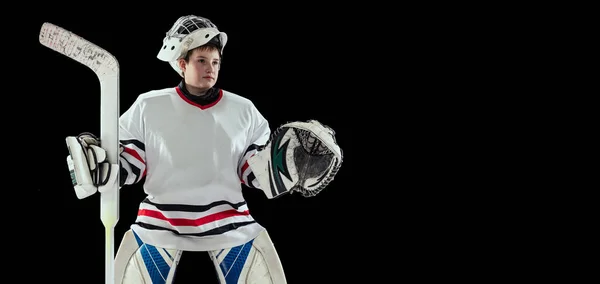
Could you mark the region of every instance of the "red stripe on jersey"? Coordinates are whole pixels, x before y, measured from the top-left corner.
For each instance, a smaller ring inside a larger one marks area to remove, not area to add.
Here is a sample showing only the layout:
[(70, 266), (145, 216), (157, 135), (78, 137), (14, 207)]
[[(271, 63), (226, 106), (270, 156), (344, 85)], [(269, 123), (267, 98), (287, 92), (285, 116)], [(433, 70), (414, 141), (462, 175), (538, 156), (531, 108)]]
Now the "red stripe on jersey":
[(141, 162), (145, 164), (145, 163), (139, 154), (134, 150), (130, 148), (124, 147), (123, 146), (124, 152), (126, 152)]
[(159, 219), (164, 220), (168, 222), (174, 226), (198, 226), (226, 218), (236, 216), (246, 216), (250, 214), (248, 210), (242, 212), (235, 210), (229, 210), (212, 214), (207, 216), (196, 219), (172, 218), (168, 218), (161, 213), (160, 211), (144, 209), (140, 209), (138, 212), (138, 216), (145, 216)]
[(242, 167), (241, 171), (242, 175), (243, 175), (246, 170), (249, 166), (248, 161), (247, 160)]

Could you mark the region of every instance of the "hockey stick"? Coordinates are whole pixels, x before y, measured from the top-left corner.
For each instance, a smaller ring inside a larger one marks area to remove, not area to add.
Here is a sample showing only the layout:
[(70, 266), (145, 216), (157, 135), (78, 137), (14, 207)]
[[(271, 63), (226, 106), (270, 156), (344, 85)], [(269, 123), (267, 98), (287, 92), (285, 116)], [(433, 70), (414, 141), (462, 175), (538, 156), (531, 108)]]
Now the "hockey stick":
[[(119, 105), (119, 64), (115, 57), (103, 49), (71, 32), (53, 24), (47, 22), (42, 25), (39, 38), (41, 44), (74, 60), (92, 69), (99, 79), (101, 92), (100, 107), (100, 139), (102, 148), (106, 150), (107, 159), (110, 164), (118, 164), (118, 150), (119, 146), (118, 133)], [(118, 188), (108, 189), (101, 194), (101, 220), (105, 228), (105, 283), (114, 283), (114, 230), (119, 218), (119, 195)], [(113, 186), (118, 187), (118, 180)]]

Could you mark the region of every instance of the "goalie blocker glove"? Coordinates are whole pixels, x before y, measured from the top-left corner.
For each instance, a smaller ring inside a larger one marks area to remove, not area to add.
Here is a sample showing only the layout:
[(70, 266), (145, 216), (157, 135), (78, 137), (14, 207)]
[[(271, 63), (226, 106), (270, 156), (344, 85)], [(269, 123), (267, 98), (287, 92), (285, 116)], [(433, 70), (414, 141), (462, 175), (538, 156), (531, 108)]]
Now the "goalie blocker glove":
[(73, 185), (78, 198), (82, 199), (92, 195), (98, 191), (103, 192), (105, 188), (109, 188), (117, 183), (119, 166), (118, 164), (110, 164), (106, 159), (106, 151), (100, 147), (100, 142), (98, 138), (92, 134), (87, 132), (76, 136), (70, 136), (66, 138), (66, 141), (69, 152), (67, 159), (67, 163)]
[(259, 183), (261, 188), (269, 198), (277, 197), (285, 193), (298, 192), (307, 197), (315, 196), (320, 192), (333, 180), (341, 165), (343, 158), (342, 151), (335, 139), (335, 131), (315, 120), (310, 120), (306, 122), (291, 122), (282, 125), (274, 131), (269, 140), (263, 148), (247, 161)]

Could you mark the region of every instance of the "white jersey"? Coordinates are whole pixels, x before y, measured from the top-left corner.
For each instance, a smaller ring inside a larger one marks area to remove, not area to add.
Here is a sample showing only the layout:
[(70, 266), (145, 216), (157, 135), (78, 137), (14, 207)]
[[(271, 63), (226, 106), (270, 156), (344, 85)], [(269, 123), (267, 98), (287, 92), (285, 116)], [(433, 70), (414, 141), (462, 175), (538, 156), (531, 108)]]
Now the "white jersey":
[(143, 187), (147, 197), (140, 205), (136, 221), (131, 227), (145, 243), (165, 248), (194, 251), (207, 251), (228, 248), (246, 243), (257, 236), (263, 228), (252, 217), (243, 196), (241, 182), (253, 187), (259, 187), (245, 160), (256, 152), (258, 147), (266, 144), (270, 134), (269, 124), (249, 100), (233, 93), (218, 89), (218, 98), (209, 105), (201, 105), (190, 101), (179, 86), (142, 93), (133, 104), (120, 118), (120, 140), (124, 150), (120, 156), (122, 184), (134, 184), (146, 177)]

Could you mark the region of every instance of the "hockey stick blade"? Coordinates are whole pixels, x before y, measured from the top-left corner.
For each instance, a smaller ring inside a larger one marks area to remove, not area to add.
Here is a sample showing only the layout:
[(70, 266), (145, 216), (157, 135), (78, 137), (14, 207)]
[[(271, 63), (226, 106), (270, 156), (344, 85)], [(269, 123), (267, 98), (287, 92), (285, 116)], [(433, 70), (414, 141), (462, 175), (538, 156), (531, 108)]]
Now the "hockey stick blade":
[(77, 35), (65, 29), (50, 23), (45, 22), (42, 26), (39, 36), (39, 40), (41, 44), (74, 60), (84, 65), (93, 70), (101, 81), (105, 78), (117, 75), (119, 72), (119, 67), (118, 62), (115, 57), (105, 50)]
[[(42, 25), (39, 35), (39, 40), (41, 44), (86, 66), (95, 72), (100, 82), (101, 95), (100, 112), (101, 117), (100, 136), (101, 145), (106, 151), (108, 162), (114, 165), (118, 165), (118, 155), (119, 142), (118, 137), (119, 101), (119, 64), (115, 57), (105, 50), (85, 39), (59, 26), (47, 22)], [(101, 219), (105, 229), (105, 283), (114, 283), (114, 257), (115, 251), (114, 230), (119, 218), (119, 206), (118, 179), (113, 188), (104, 190), (101, 194)]]

